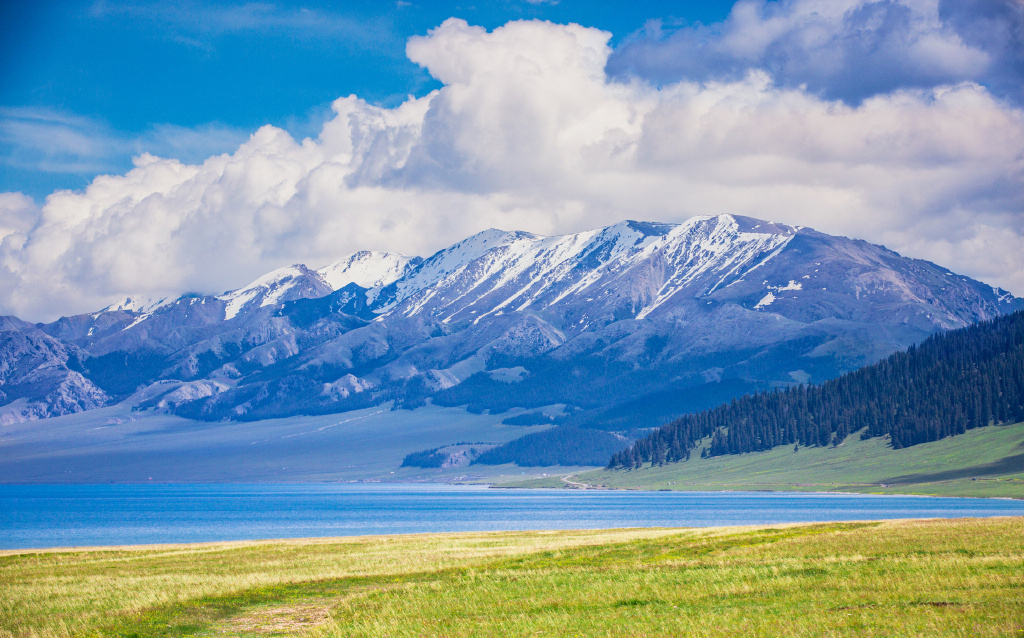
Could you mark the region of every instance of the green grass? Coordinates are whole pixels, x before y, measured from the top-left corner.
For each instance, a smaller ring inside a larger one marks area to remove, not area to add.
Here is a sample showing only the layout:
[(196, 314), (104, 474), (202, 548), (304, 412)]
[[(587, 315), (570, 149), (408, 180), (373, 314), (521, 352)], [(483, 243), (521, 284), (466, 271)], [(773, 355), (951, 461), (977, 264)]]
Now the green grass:
[(855, 433), (837, 447), (810, 447), (794, 452), (792, 446), (781, 446), (770, 451), (701, 459), (696, 453), (689, 461), (629, 471), (596, 470), (568, 476), (568, 482), (560, 478), (505, 483), (502, 487), (573, 487), (572, 483), (587, 486), (633, 489), (708, 490), (833, 491), (871, 493), (1024, 498), (1024, 424), (991, 426), (970, 431), (962, 435), (894, 451), (882, 437), (862, 441)]
[(451, 534), (206, 544), (79, 551), (6, 552), (0, 555), (0, 635), (15, 637), (122, 636), (126, 638), (204, 636), (583, 636), (1004, 636), (1024, 633), (1024, 518), (998, 518), (806, 524), (757, 527)]

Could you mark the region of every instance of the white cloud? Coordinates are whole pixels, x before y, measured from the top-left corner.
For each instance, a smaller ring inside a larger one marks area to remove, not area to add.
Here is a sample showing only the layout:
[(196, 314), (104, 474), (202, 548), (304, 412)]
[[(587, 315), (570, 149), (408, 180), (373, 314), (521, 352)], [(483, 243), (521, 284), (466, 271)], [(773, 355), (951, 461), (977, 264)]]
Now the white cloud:
[(17, 192), (0, 193), (0, 242), (11, 241), (23, 241), (28, 233), (34, 226), (38, 220), (39, 210), (35, 203), (31, 198)]
[(2, 246), (0, 288), (3, 310), (33, 319), (94, 310), (122, 295), (187, 291), (222, 292), (272, 269), (296, 261), (319, 267), (362, 248), (425, 254), (489, 226), (548, 233), (578, 231), (626, 218), (679, 221), (695, 214), (738, 213), (868, 239), (1024, 294), (1024, 112), (995, 99), (982, 86), (966, 83), (926, 90), (903, 90), (866, 100), (858, 107), (824, 99), (799, 88), (780, 88), (762, 71), (726, 83), (679, 83), (656, 89), (641, 83), (610, 82), (605, 72), (609, 34), (597, 30), (539, 22), (515, 22), (490, 32), (453, 19), (408, 45), (408, 54), (447, 86), (391, 110), (372, 106), (353, 96), (337, 100), (318, 138), (298, 141), (275, 127), (264, 127), (234, 151), (193, 165), (143, 154), (128, 174), (97, 177), (85, 191), (52, 193), (39, 210), (14, 194), (0, 198), (0, 228), (17, 219)]
[[(611, 74), (633, 75), (662, 82), (739, 79), (752, 69), (768, 69), (780, 86), (807, 86), (810, 91), (856, 103), (866, 97), (903, 88), (927, 88), (948, 82), (996, 80), (1008, 63), (1006, 38), (995, 37), (1005, 19), (982, 23), (970, 7), (951, 12), (946, 5), (962, 5), (962, 0), (739, 0), (726, 20), (713, 26), (688, 25), (666, 33), (657, 22), (632, 37), (615, 54), (609, 66)], [(1016, 0), (970, 0), (979, 4), (1008, 3)]]

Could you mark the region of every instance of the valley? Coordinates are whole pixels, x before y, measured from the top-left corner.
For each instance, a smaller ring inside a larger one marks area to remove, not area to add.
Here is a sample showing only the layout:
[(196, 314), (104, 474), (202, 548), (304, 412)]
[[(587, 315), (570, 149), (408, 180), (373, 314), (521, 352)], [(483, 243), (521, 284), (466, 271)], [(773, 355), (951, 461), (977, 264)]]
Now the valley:
[(212, 482), (449, 481), (458, 479), (482, 482), (576, 470), (580, 468), (520, 468), (513, 466), (475, 466), (438, 469), (400, 468), (404, 456), (410, 452), (461, 441), (480, 442), (485, 446), (504, 442), (551, 426), (502, 426), (502, 416), (474, 415), (462, 409), (427, 406), (414, 410), (390, 410), (388, 405), (332, 415), (304, 416), (248, 422), (202, 422), (171, 415), (133, 412), (127, 404), (118, 405), (66, 416), (5, 426), (0, 431), (0, 483)]
[[(710, 456), (767, 449), (787, 442), (817, 452), (870, 422), (874, 439), (896, 432), (897, 449), (1006, 419), (1019, 408), (1001, 399), (1018, 393), (1014, 359), (997, 359), (981, 336), (950, 351), (986, 353), (984, 393), (934, 403), (956, 414), (956, 424), (931, 408), (929, 397), (946, 382), (965, 392), (974, 369), (968, 357), (945, 382), (942, 368), (899, 401), (884, 387), (907, 374), (849, 389), (849, 372), (877, 362), (905, 366), (907, 354), (885, 357), (928, 341), (934, 334), (973, 325), (971, 335), (987, 335), (994, 321), (1024, 306), (1024, 300), (931, 263), (903, 257), (881, 246), (745, 217), (721, 215), (672, 224), (628, 221), (581, 233), (548, 237), (491, 228), (424, 258), (364, 250), (315, 271), (299, 263), (266, 274), (242, 288), (216, 295), (126, 299), (97, 312), (34, 325), (9, 316), (0, 319), (0, 481), (10, 482), (452, 481), (494, 483), (548, 477), (605, 465), (613, 454), (619, 467), (688, 457), (699, 439), (720, 431), (708, 444)], [(726, 437), (729, 410), (720, 409), (721, 423), (687, 417), (677, 433), (650, 440), (651, 429), (752, 393), (761, 398), (741, 400), (735, 436)], [(876, 394), (868, 406), (847, 404), (866, 387)]]

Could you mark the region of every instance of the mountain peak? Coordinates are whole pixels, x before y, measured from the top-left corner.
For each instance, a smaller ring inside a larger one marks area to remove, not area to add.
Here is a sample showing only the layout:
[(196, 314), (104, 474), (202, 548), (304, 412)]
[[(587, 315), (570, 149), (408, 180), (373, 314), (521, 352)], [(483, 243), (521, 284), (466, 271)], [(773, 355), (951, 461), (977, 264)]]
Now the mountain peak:
[(302, 298), (315, 298), (327, 295), (333, 290), (321, 275), (302, 264), (294, 264), (270, 272), (241, 288), (221, 294), (216, 298), (225, 302), (225, 320), (232, 319), (246, 308), (266, 306)]
[(104, 312), (123, 311), (141, 314), (151, 313), (159, 308), (173, 303), (178, 298), (174, 295), (153, 296), (155, 295), (133, 295), (122, 298), (118, 301), (111, 304), (99, 311), (100, 313)]
[[(571, 234), (547, 236), (489, 228), (425, 258), (361, 250), (315, 272), (300, 263), (278, 269), (218, 298), (185, 298), (150, 315), (155, 300), (133, 297), (111, 307), (120, 311), (72, 317), (36, 326), (7, 321), (7, 332), (49, 335), (56, 354), (38, 366), (74, 365), (113, 398), (162, 379), (231, 380), (230, 389), (197, 400), (187, 414), (218, 418), (287, 416), (301, 410), (332, 411), (408, 395), (411, 402), (429, 394), (451, 406), (477, 402), (493, 408), (523, 406), (525, 400), (595, 405), (635, 399), (638, 386), (653, 392), (730, 379), (748, 388), (823, 380), (917, 342), (935, 331), (993, 317), (1024, 306), (1024, 300), (921, 260), (907, 259), (880, 246), (796, 227), (728, 214), (692, 218), (678, 225), (632, 220)], [(52, 401), (29, 376), (21, 375), (0, 389), (10, 397), (23, 396), (43, 406)], [(23, 370), (20, 361), (36, 352), (34, 340), (8, 334), (8, 370)], [(132, 361), (155, 361), (135, 377), (108, 361)], [(87, 386), (75, 390), (87, 406), (96, 405)], [(125, 354), (92, 365), (91, 360), (114, 352)]]
[(789, 236), (801, 231), (802, 227), (798, 226), (792, 226), (745, 216), (726, 214), (717, 217), (730, 220), (736, 224), (737, 229), (741, 232), (782, 235)]
[(407, 271), (423, 261), (421, 257), (403, 255), (396, 253), (373, 251), (359, 251), (322, 268), (317, 271), (333, 290), (338, 290), (351, 283), (355, 284), (363, 288), (375, 288), (387, 285), (405, 275)]
[(495, 228), (490, 228), (474, 234), (459, 242), (452, 246), (452, 248), (459, 246), (468, 248), (469, 247), (491, 248), (502, 245), (506, 245), (513, 242), (525, 239), (530, 240), (542, 238), (544, 236), (525, 231), (507, 231)]

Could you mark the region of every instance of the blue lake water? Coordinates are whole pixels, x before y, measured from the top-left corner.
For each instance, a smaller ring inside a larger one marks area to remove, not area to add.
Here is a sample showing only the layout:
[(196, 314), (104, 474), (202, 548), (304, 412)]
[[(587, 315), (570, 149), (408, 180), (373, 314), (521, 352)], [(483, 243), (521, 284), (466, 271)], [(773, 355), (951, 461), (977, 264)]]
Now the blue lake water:
[(541, 490), (504, 490), (473, 486), (361, 484), (148, 484), (140, 485), (0, 485), (0, 549), (192, 542), (433, 532), (566, 529), (669, 526), (709, 526), (795, 522), (944, 517), (1024, 516), (1024, 501), (981, 499), (786, 493), (733, 492), (725, 493)]

